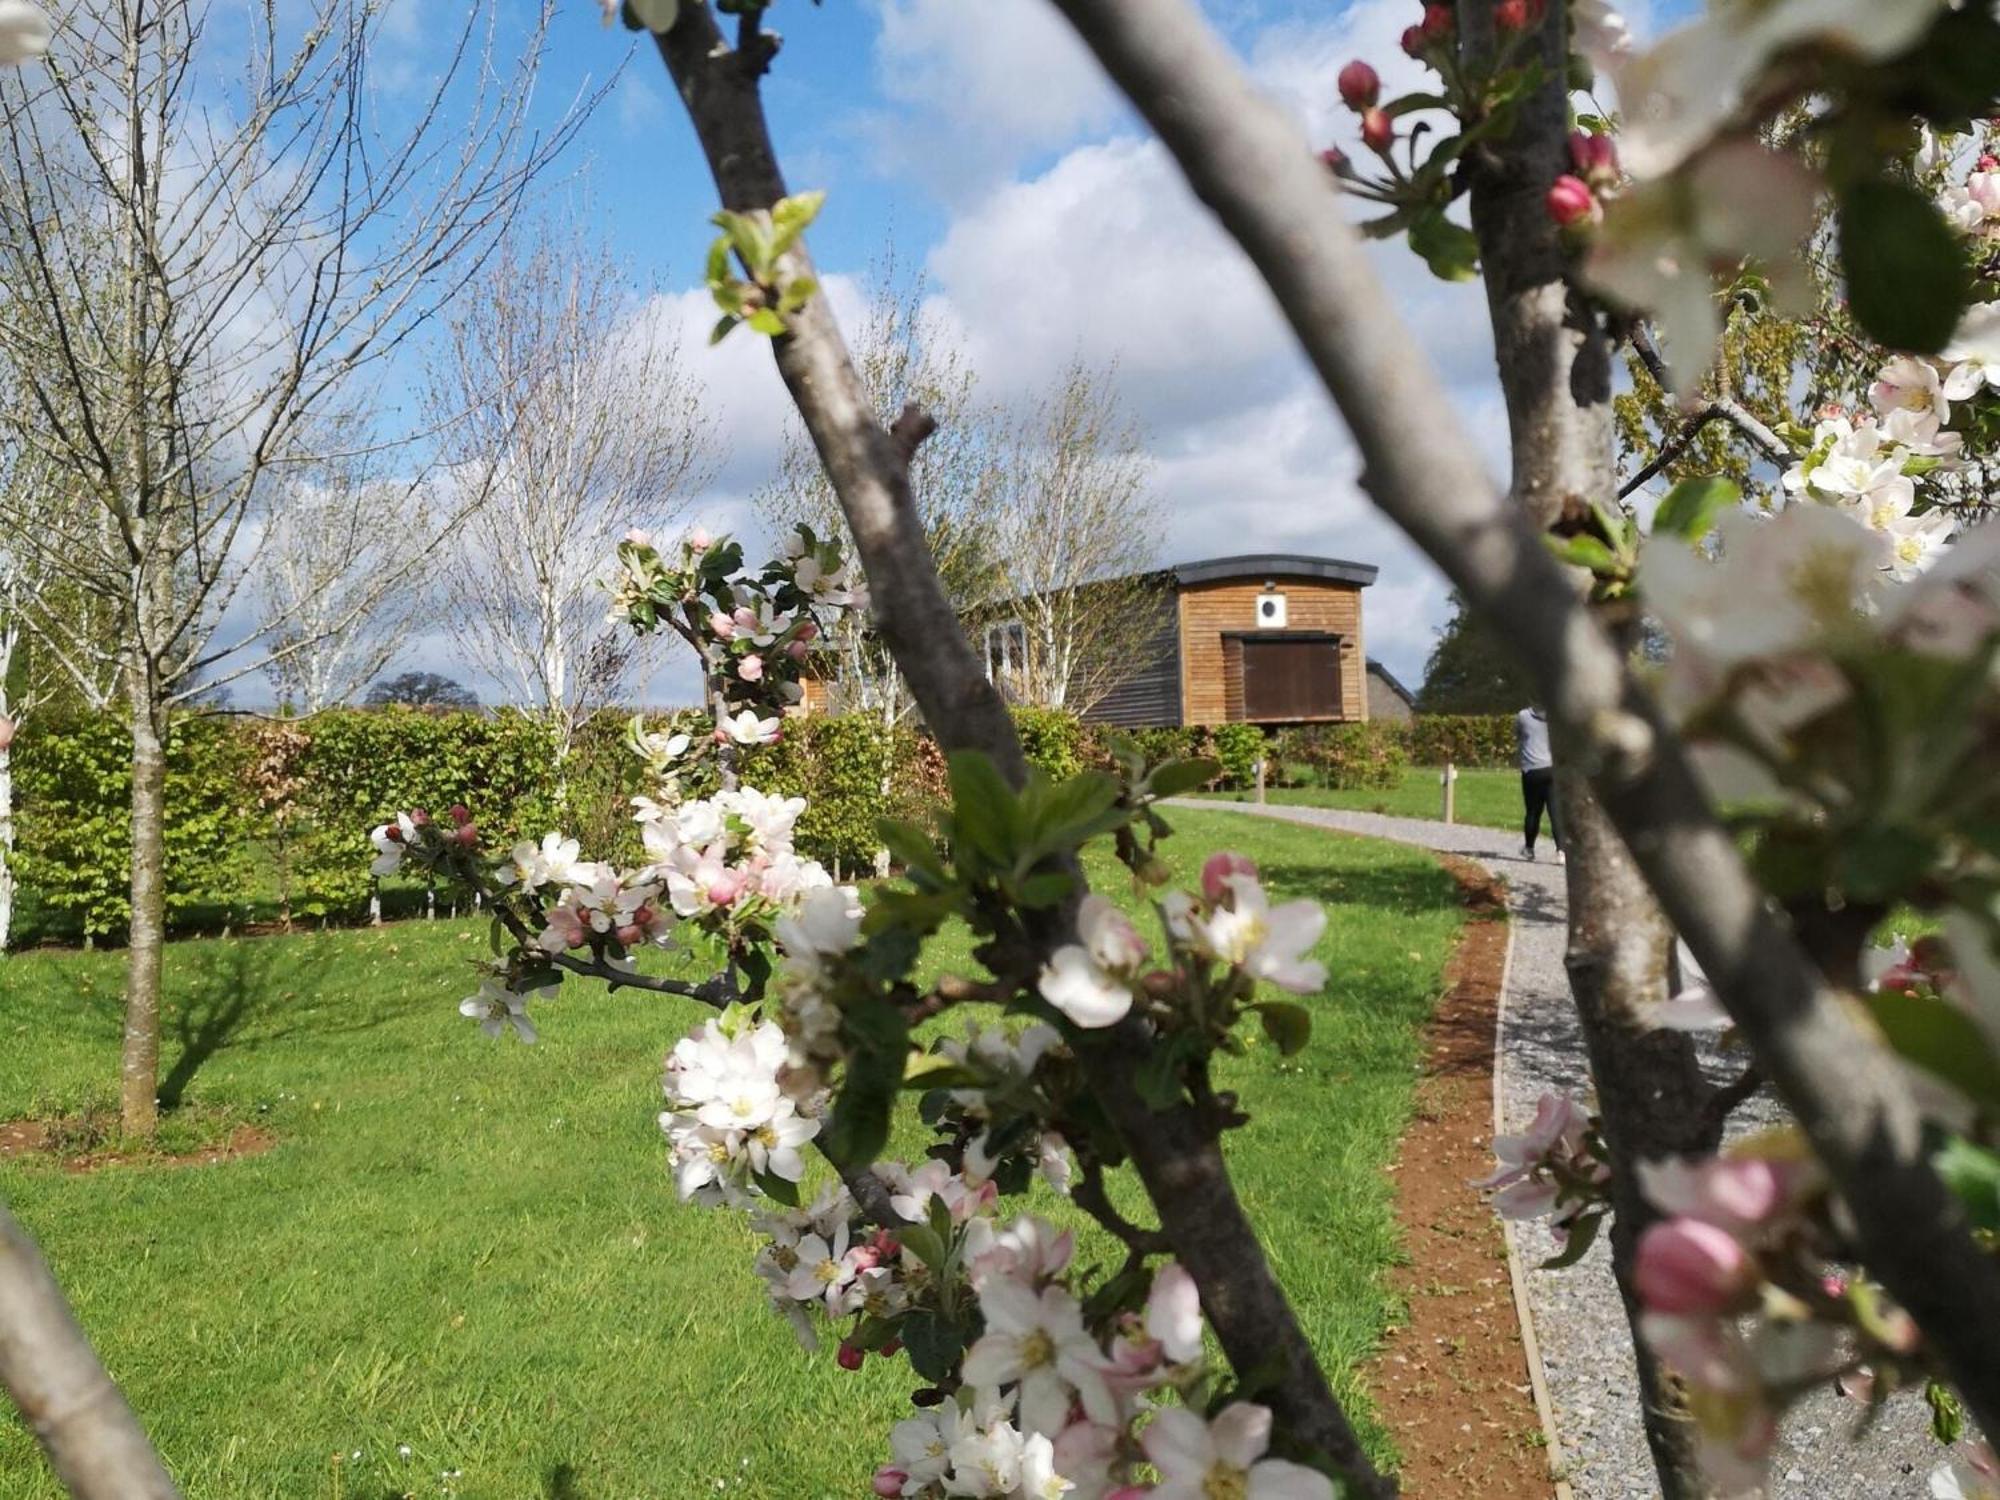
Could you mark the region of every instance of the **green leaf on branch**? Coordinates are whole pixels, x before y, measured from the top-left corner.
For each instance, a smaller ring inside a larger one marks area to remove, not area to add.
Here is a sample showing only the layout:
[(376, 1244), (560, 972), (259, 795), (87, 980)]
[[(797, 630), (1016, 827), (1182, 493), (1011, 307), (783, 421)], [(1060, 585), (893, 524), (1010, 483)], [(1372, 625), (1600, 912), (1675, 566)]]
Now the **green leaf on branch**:
[(1219, 776), (1222, 768), (1218, 761), (1207, 758), (1189, 758), (1168, 761), (1155, 768), (1147, 780), (1147, 786), (1152, 795), (1164, 798), (1199, 789)]
[(1965, 1431), (1965, 1415), (1963, 1406), (1955, 1392), (1949, 1387), (1931, 1378), (1925, 1385), (1925, 1398), (1931, 1413), (1931, 1428), (1933, 1436), (1938, 1443), (1948, 1446), (1959, 1441)]
[(849, 1008), (843, 1015), (843, 1034), (850, 1045), (845, 1072), (824, 1140), (827, 1153), (838, 1165), (849, 1168), (867, 1165), (878, 1156), (888, 1140), (895, 1097), (901, 1087), (908, 1050), (908, 1025), (900, 1010), (881, 997), (871, 997)]
[(1867, 1007), (1895, 1051), (1910, 1062), (1946, 1081), (1989, 1110), (2000, 1105), (2000, 1065), (1976, 1022), (1948, 1001), (1918, 995), (1879, 993), (1864, 997)]
[(1942, 1180), (1966, 1206), (1971, 1223), (1977, 1228), (2000, 1232), (2000, 1155), (1961, 1138), (1954, 1138), (1933, 1157), (1933, 1164)]
[(1651, 529), (1655, 536), (1674, 535), (1690, 543), (1698, 543), (1712, 531), (1724, 509), (1741, 503), (1741, 489), (1735, 482), (1724, 477), (1710, 475), (1683, 480), (1673, 487), (1655, 512)]
[(1257, 1012), (1265, 1034), (1278, 1048), (1282, 1056), (1290, 1057), (1302, 1051), (1309, 1042), (1312, 1028), (1311, 1014), (1303, 1005), (1278, 1000), (1255, 1003), (1252, 1008)]
[(825, 190), (816, 190), (784, 197), (771, 210), (772, 231), (771, 254), (773, 259), (789, 251), (816, 217), (827, 196)]
[(1019, 806), (1014, 794), (986, 753), (968, 750), (953, 753), (949, 758), (949, 778), (953, 800), (952, 819), (955, 841), (969, 846), (997, 868), (1011, 867), (1018, 845)]
[(1415, 219), (1410, 225), (1408, 237), (1411, 250), (1425, 261), (1435, 276), (1448, 281), (1470, 280), (1477, 273), (1478, 243), (1472, 231), (1451, 221), (1442, 210), (1435, 208)]
[(1580, 1216), (1569, 1225), (1563, 1249), (1556, 1255), (1542, 1262), (1539, 1268), (1545, 1270), (1562, 1269), (1577, 1263), (1587, 1254), (1594, 1242), (1607, 1215), (1605, 1211), (1600, 1210)]
[(947, 1381), (956, 1369), (966, 1346), (965, 1330), (931, 1310), (918, 1308), (903, 1319), (900, 1330), (905, 1352), (918, 1376), (934, 1383)]
[(1063, 871), (1049, 871), (1031, 875), (1019, 883), (1015, 893), (1021, 906), (1034, 910), (1045, 910), (1055, 906), (1068, 897), (1075, 885), (1074, 878)]
[(786, 1206), (796, 1208), (800, 1202), (798, 1184), (771, 1172), (757, 1172), (752, 1175), (758, 1188), (776, 1201)]
[(1182, 1099), (1184, 1091), (1181, 1075), (1181, 1064), (1196, 1052), (1199, 1043), (1189, 1032), (1173, 1032), (1159, 1038), (1134, 1075), (1135, 1089), (1148, 1108), (1158, 1112), (1172, 1108)]
[(1546, 536), (1545, 540), (1554, 556), (1566, 564), (1587, 569), (1593, 573), (1601, 575), (1616, 572), (1618, 565), (1617, 556), (1605, 542), (1596, 536), (1578, 534), (1567, 536)]
[(1972, 297), (1965, 246), (1928, 195), (1907, 182), (1876, 178), (1856, 183), (1841, 194), (1839, 246), (1850, 307), (1858, 323), (1878, 343), (1919, 354), (1935, 354), (1950, 341)]
[(876, 832), (894, 863), (911, 873), (920, 873), (939, 883), (947, 879), (944, 863), (933, 841), (920, 829), (906, 822), (883, 818), (876, 821)]

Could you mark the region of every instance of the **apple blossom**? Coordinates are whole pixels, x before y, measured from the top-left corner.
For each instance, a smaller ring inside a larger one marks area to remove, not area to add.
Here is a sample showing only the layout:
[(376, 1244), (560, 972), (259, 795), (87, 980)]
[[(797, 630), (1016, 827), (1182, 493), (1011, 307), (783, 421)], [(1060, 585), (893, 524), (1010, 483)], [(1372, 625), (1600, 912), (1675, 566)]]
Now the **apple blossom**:
[(1076, 922), (1081, 943), (1063, 945), (1054, 951), (1040, 974), (1039, 987), (1043, 997), (1077, 1025), (1090, 1029), (1114, 1025), (1130, 1011), (1134, 996), (1132, 980), (1149, 951), (1130, 920), (1110, 901), (1094, 892), (1083, 899)]
[(0, 714), (0, 752), (5, 752), (12, 746), (17, 730), (16, 720), (4, 714)]
[(1170, 1261), (1156, 1270), (1146, 1306), (1144, 1325), (1147, 1334), (1158, 1342), (1165, 1358), (1176, 1363), (1186, 1363), (1199, 1358), (1202, 1352), (1202, 1318), (1198, 1291), (1191, 1275), (1177, 1262)]
[(1673, 1315), (1700, 1315), (1721, 1312), (1738, 1302), (1756, 1283), (1757, 1271), (1747, 1252), (1730, 1232), (1709, 1222), (1688, 1218), (1676, 1218), (1648, 1226), (1640, 1236), (1633, 1272), (1634, 1289), (1648, 1310)]
[(1522, 31), (1538, 17), (1539, 7), (1530, 5), (1529, 0), (1498, 0), (1494, 7), (1494, 21), (1496, 28), (1502, 33)]
[(1664, 1214), (1698, 1220), (1735, 1234), (1766, 1223), (1784, 1209), (1810, 1173), (1804, 1166), (1753, 1155), (1738, 1155), (1691, 1161), (1674, 1158), (1638, 1163), (1639, 1184), (1646, 1197)]
[(511, 1028), (524, 1043), (533, 1044), (537, 1039), (537, 1032), (527, 1014), (527, 1003), (532, 994), (550, 992), (560, 985), (560, 975), (549, 972), (537, 977), (523, 990), (516, 990), (503, 974), (490, 974), (483, 980), (478, 991), (460, 1002), (460, 1014), (480, 1021), (482, 1030), (488, 1037), (497, 1038)]
[(1575, 173), (1595, 191), (1603, 192), (1617, 187), (1620, 176), (1616, 144), (1611, 135), (1593, 131), (1578, 130), (1570, 133), (1569, 150)]
[(1426, 35), (1434, 39), (1446, 38), (1454, 31), (1456, 22), (1455, 11), (1451, 5), (1433, 0), (1424, 6), (1421, 26)]
[(417, 837), (420, 824), (412, 814), (398, 813), (394, 821), (377, 827), (371, 831), (370, 838), (378, 853), (370, 868), (372, 874), (378, 877), (395, 873), (411, 844)]
[(533, 841), (522, 841), (514, 846), (508, 858), (495, 873), (495, 879), (501, 886), (517, 886), (525, 892), (531, 892), (546, 884), (568, 884), (581, 855), (579, 842), (550, 831), (537, 846)]
[(1039, 1290), (1011, 1276), (991, 1277), (977, 1288), (987, 1330), (968, 1350), (962, 1368), (966, 1382), (990, 1390), (1017, 1385), (1020, 1420), (1030, 1432), (1056, 1434), (1066, 1426), (1073, 1398), (1093, 1421), (1115, 1421), (1118, 1407), (1108, 1382), (1102, 1350), (1084, 1327), (1080, 1307), (1071, 1293), (1057, 1285)]
[(1365, 145), (1378, 154), (1387, 154), (1395, 139), (1394, 121), (1387, 111), (1378, 106), (1370, 106), (1361, 113), (1361, 136)]
[(762, 680), (764, 673), (764, 661), (759, 655), (751, 654), (740, 659), (736, 665), (737, 674), (745, 681), (754, 683)]
[(1421, 57), (1430, 44), (1430, 39), (1421, 26), (1416, 23), (1405, 28), (1400, 39), (1400, 46), (1406, 55), (1415, 58)]
[(1203, 896), (1211, 905), (1221, 903), (1229, 892), (1229, 880), (1236, 876), (1257, 877), (1255, 863), (1242, 854), (1229, 851), (1220, 851), (1209, 856), (1202, 866), (1200, 881)]
[(1347, 63), (1338, 73), (1336, 82), (1341, 99), (1349, 108), (1358, 112), (1366, 110), (1376, 105), (1380, 96), (1380, 79), (1375, 69), (1364, 60), (1356, 59)]
[(1946, 386), (1954, 399), (1965, 400), (1977, 395), (1981, 387), (2000, 393), (2000, 300), (1976, 304), (1967, 311), (1951, 341), (1941, 353), (1939, 358), (1953, 367)]
[(1242, 969), (1251, 976), (1296, 993), (1315, 994), (1326, 986), (1326, 969), (1323, 963), (1306, 957), (1325, 929), (1325, 909), (1307, 899), (1272, 907), (1255, 876), (1236, 875), (1227, 879), (1228, 902), (1194, 923), (1202, 946), (1223, 962)]
[(776, 717), (759, 717), (754, 709), (746, 708), (719, 721), (716, 733), (719, 741), (726, 741), (745, 746), (751, 746), (775, 743), (781, 735), (781, 721)]
[(1212, 1500), (1223, 1495), (1248, 1500), (1335, 1500), (1334, 1483), (1325, 1475), (1296, 1463), (1267, 1457), (1272, 1421), (1268, 1407), (1241, 1402), (1228, 1405), (1210, 1421), (1181, 1406), (1159, 1410), (1141, 1438), (1145, 1453), (1161, 1477), (1151, 1493), (1157, 1500)]
[(1601, 223), (1604, 211), (1591, 187), (1581, 178), (1566, 174), (1557, 178), (1546, 193), (1545, 204), (1550, 217), (1556, 224), (1564, 228), (1573, 228), (1580, 225)]

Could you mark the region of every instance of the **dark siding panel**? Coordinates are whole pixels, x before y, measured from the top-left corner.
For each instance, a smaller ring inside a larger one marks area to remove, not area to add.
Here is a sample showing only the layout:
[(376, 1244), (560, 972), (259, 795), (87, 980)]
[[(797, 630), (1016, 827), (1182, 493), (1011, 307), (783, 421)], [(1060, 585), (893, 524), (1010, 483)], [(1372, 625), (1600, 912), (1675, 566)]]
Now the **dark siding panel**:
[(1161, 589), (1155, 597), (1156, 626), (1141, 650), (1135, 653), (1133, 668), (1095, 705), (1082, 716), (1086, 721), (1134, 728), (1181, 724), (1181, 678), (1177, 598), (1170, 589)]

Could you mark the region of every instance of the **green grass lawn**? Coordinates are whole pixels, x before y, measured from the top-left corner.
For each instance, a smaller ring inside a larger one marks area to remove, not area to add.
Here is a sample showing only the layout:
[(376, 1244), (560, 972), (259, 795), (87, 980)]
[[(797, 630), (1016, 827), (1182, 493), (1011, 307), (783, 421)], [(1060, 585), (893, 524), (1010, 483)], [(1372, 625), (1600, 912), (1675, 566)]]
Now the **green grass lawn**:
[[(1435, 820), (1441, 816), (1440, 767), (1413, 767), (1404, 771), (1400, 784), (1394, 788), (1337, 790), (1314, 787), (1270, 788), (1266, 798), (1275, 803), (1326, 807)], [(1458, 822), (1518, 830), (1523, 816), (1519, 774), (1513, 770), (1461, 768), (1456, 785), (1454, 816)], [(1255, 793), (1231, 792), (1210, 794), (1222, 800), (1252, 801)]]
[[(491, 1043), (455, 1012), (484, 929), (443, 921), (281, 938), (189, 941), (170, 948), (164, 1091), (182, 1122), (257, 1121), (278, 1138), (268, 1154), (209, 1167), (116, 1166), (74, 1176), (45, 1161), (0, 1164), (0, 1193), (43, 1245), (86, 1327), (191, 1498), (385, 1500), (396, 1495), (670, 1500), (715, 1493), (793, 1500), (862, 1494), (912, 1382), (902, 1362), (874, 1360), (858, 1375), (802, 1351), (761, 1299), (741, 1218), (676, 1203), (656, 1122), (662, 1052), (699, 1014), (693, 1004), (573, 985), (538, 1011), (542, 1044)], [(1383, 1275), (1398, 1254), (1385, 1165), (1409, 1111), (1419, 1035), (1461, 918), (1452, 882), (1423, 854), (1220, 813), (1180, 812), (1177, 858), (1186, 877), (1213, 846), (1246, 848), (1280, 896), (1313, 896), (1332, 908), (1320, 955), (1333, 975), (1307, 1052), (1286, 1062), (1264, 1045), (1221, 1069), (1257, 1118), (1230, 1143), (1241, 1191), (1338, 1387), (1355, 1399), (1355, 1370), (1395, 1312)], [(0, 961), (0, 1120), (103, 1105), (113, 1096), (119, 1031), (120, 955), (35, 953)], [(24, 1428), (0, 1418), (0, 1498), (59, 1495)]]

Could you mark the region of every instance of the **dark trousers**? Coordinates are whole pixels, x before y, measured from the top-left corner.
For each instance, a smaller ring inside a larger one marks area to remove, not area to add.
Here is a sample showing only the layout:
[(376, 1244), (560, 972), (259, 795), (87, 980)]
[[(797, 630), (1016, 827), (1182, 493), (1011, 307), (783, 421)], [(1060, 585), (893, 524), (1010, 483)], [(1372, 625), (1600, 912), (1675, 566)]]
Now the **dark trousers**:
[(1553, 796), (1553, 769), (1522, 770), (1521, 776), (1524, 811), (1523, 837), (1525, 846), (1532, 851), (1539, 835), (1543, 813), (1547, 812), (1551, 837), (1559, 849), (1563, 844)]

